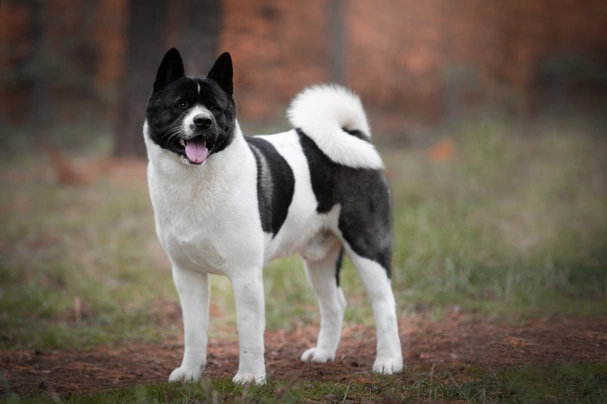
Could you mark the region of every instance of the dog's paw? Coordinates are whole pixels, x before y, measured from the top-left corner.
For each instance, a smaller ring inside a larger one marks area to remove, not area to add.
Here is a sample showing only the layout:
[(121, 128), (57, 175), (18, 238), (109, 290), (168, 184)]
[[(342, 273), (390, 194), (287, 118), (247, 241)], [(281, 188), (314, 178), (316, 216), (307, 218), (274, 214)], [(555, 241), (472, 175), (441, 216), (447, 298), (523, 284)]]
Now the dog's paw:
[(169, 378), (169, 382), (181, 382), (198, 381), (202, 373), (202, 369), (192, 369), (181, 367), (174, 369)]
[(373, 370), (375, 373), (391, 375), (390, 374), (398, 373), (402, 372), (403, 368), (403, 361), (402, 357), (397, 357), (395, 358), (377, 358), (373, 366)]
[(335, 353), (315, 347), (307, 350), (302, 354), (300, 359), (304, 362), (315, 362), (324, 363), (329, 361), (333, 361), (335, 357)]
[(264, 385), (266, 382), (266, 377), (265, 373), (263, 374), (244, 373), (239, 372), (233, 377), (233, 382), (237, 384), (241, 384), (254, 383), (258, 385)]

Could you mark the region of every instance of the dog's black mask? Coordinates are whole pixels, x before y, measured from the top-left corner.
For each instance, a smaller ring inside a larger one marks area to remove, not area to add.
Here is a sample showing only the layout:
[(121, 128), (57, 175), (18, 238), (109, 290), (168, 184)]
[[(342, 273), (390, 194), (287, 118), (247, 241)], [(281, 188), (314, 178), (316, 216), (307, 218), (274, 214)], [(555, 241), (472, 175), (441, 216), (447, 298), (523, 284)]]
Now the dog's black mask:
[(153, 142), (162, 148), (174, 153), (183, 161), (190, 164), (201, 164), (209, 155), (219, 152), (229, 145), (234, 135), (236, 112), (236, 108), (233, 99), (233, 70), (231, 56), (227, 52), (220, 55), (206, 77), (186, 77), (182, 59), (177, 49), (172, 48), (165, 55), (158, 69), (152, 92), (147, 104), (146, 113), (150, 136)]

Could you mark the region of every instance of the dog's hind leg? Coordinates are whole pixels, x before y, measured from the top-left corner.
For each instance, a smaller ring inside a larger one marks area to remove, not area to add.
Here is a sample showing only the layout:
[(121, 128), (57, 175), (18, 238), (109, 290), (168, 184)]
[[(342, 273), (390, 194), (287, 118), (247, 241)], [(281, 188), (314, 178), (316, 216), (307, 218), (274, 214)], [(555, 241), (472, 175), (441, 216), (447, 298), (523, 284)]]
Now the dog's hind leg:
[(317, 296), (319, 304), (321, 319), (321, 327), (316, 346), (305, 351), (301, 357), (302, 361), (326, 362), (334, 359), (340, 339), (344, 312), (346, 303), (342, 290), (338, 284), (337, 272), (341, 263), (343, 253), (341, 243), (336, 242), (323, 258), (314, 260), (304, 258), (304, 266), (309, 281)]
[(377, 262), (356, 254), (350, 247), (346, 246), (346, 250), (364, 285), (367, 294), (371, 301), (377, 330), (377, 355), (373, 367), (374, 372), (382, 374), (393, 374), (403, 370), (403, 360), (395, 308), (395, 301), (387, 271)]

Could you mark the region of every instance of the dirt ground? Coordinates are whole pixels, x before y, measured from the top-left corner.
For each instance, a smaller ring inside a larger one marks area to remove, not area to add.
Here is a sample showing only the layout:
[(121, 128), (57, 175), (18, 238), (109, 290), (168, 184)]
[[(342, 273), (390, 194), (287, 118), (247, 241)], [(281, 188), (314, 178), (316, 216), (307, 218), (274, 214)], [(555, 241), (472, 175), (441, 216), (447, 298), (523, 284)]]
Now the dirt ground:
[[(607, 318), (592, 320), (561, 318), (538, 320), (517, 325), (477, 319), (455, 311), (439, 320), (433, 320), (423, 314), (405, 318), (399, 321), (406, 367), (413, 370), (437, 372), (446, 368), (455, 378), (464, 377), (469, 366), (498, 370), (507, 366), (575, 360), (598, 360), (607, 358)], [(158, 344), (138, 342), (116, 350), (100, 348), (86, 352), (40, 351), (25, 350), (15, 351), (0, 351), (0, 368), (12, 390), (26, 395), (45, 390), (59, 393), (95, 391), (115, 388), (121, 386), (165, 381), (173, 368), (179, 365), (183, 349), (182, 339), (175, 341)], [(375, 337), (373, 329), (361, 326), (352, 326), (345, 329), (335, 362), (324, 364), (305, 364), (299, 361), (299, 355), (315, 341), (318, 329), (313, 327), (299, 328), (292, 332), (266, 332), (266, 364), (269, 377), (276, 380), (290, 380), (295, 378), (308, 381), (368, 380), (375, 353)], [(233, 376), (237, 370), (238, 350), (237, 343), (233, 338), (211, 339), (206, 373), (212, 378)], [(6, 393), (6, 386), (0, 388), (0, 393)]]

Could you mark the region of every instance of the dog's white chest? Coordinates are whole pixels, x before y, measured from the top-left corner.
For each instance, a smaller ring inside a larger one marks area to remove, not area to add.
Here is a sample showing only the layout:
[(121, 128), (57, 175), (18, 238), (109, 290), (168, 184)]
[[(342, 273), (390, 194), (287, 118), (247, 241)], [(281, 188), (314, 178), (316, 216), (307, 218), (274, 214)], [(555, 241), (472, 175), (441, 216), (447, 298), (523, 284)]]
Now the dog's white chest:
[(161, 237), (163, 246), (170, 257), (174, 264), (182, 268), (190, 268), (216, 274), (225, 274), (225, 266), (226, 260), (217, 244), (210, 237), (206, 237), (202, 234), (193, 235), (184, 233), (177, 227), (171, 227), (162, 233)]
[(174, 190), (170, 192), (151, 192), (152, 200), (155, 210), (156, 228), (160, 242), (174, 264), (183, 268), (194, 268), (214, 273), (220, 273), (225, 261), (220, 250), (221, 243), (225, 242), (216, 228), (215, 221), (205, 210), (204, 198), (196, 204), (190, 201), (197, 201), (195, 190), (188, 189)]
[[(209, 178), (203, 179), (192, 176), (183, 176), (181, 181), (169, 181), (151, 166), (148, 172), (150, 194), (154, 208), (158, 238), (174, 265), (184, 268), (216, 274), (229, 275), (231, 269), (240, 265), (243, 256), (250, 254), (250, 248), (261, 248), (251, 237), (252, 230), (248, 227), (257, 227), (258, 213), (256, 204), (243, 203), (243, 200), (255, 200), (255, 169), (242, 170), (236, 178), (235, 182), (215, 181)], [(245, 157), (243, 165), (252, 164)], [(261, 239), (257, 241), (263, 243)]]

